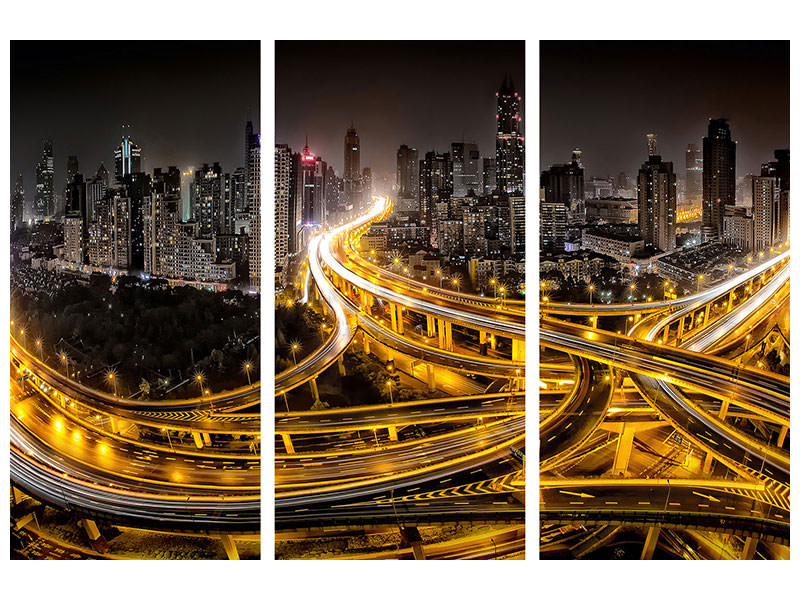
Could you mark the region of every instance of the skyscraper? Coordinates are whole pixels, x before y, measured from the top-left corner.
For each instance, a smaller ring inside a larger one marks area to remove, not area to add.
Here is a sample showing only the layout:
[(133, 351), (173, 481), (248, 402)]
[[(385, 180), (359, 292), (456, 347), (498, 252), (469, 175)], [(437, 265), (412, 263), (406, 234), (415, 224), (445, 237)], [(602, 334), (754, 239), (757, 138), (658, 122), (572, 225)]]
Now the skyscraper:
[(224, 194), (225, 190), (224, 179), (222, 168), (216, 161), (213, 165), (205, 164), (194, 172), (194, 181), (192, 186), (191, 203), (192, 208), (191, 217), (199, 226), (199, 236), (207, 237), (217, 233), (222, 233), (220, 225), (220, 217), (223, 213)]
[(686, 153), (686, 187), (685, 191), (686, 197), (686, 203), (696, 206), (702, 202), (703, 192), (703, 154), (696, 144), (690, 143), (687, 148)]
[[(256, 169), (255, 160), (256, 156), (260, 157), (260, 135), (253, 130), (253, 125), (251, 121), (247, 121), (245, 130), (244, 149), (244, 202), (246, 206), (242, 207), (247, 213), (249, 210), (249, 203), (254, 199), (253, 190), (255, 186), (254, 173)], [(260, 165), (260, 159), (257, 163)], [(257, 148), (257, 152), (253, 151)], [(260, 173), (260, 166), (258, 170)]]
[(411, 148), (404, 144), (399, 147), (397, 154), (397, 171), (396, 176), (397, 198), (397, 211), (407, 212), (419, 210), (419, 171), (418, 152), (416, 148)]
[(561, 203), (565, 205), (570, 219), (581, 223), (585, 220), (584, 199), (584, 169), (574, 160), (568, 164), (555, 164), (541, 174), (541, 187), (544, 191), (544, 201), (548, 203)]
[[(64, 189), (64, 204), (68, 203), (69, 187), (72, 184), (75, 177), (79, 171), (79, 164), (77, 156), (71, 155), (67, 157), (66, 169), (66, 173)], [(61, 206), (59, 212), (66, 213), (66, 206)]]
[(90, 223), (97, 219), (97, 206), (100, 200), (105, 194), (108, 187), (108, 173), (103, 164), (101, 163), (95, 176), (88, 179), (86, 183), (86, 192), (87, 218)]
[[(757, 252), (765, 251), (780, 241), (781, 228), (780, 217), (780, 192), (778, 179), (774, 176), (766, 175), (754, 176), (752, 180), (753, 192), (753, 249)], [(768, 168), (761, 172), (768, 172)]]
[(367, 203), (371, 202), (373, 191), (373, 182), (372, 171), (369, 167), (365, 167), (362, 172), (361, 180), (362, 182), (362, 197), (364, 202)]
[(144, 269), (144, 237), (143, 208), (150, 198), (152, 183), (150, 175), (139, 171), (135, 171), (124, 176), (125, 195), (128, 202), (128, 213), (127, 217), (129, 230), (128, 235), (129, 250), (128, 259), (128, 268), (139, 270)]
[(705, 239), (721, 239), (723, 235), (724, 221), (724, 207), (730, 205), (735, 205), (736, 177), (735, 167), (736, 159), (736, 143), (732, 140), (730, 128), (726, 118), (709, 119), (708, 134), (703, 139), (703, 200), (702, 213), (703, 233)]
[(250, 217), (248, 251), (249, 282), (251, 287), (260, 292), (261, 278), (261, 204), (260, 183), (261, 179), (260, 170), (260, 136), (258, 136), (256, 144), (250, 147), (248, 159), (248, 177), (251, 184), (248, 189), (249, 196), (248, 203)]
[(451, 145), (451, 153), (453, 164), (453, 197), (465, 197), (471, 189), (476, 194), (481, 194), (481, 187), (480, 183), (481, 175), (481, 171), (480, 156), (477, 144), (466, 142), (453, 142)]
[(779, 149), (774, 152), (775, 160), (762, 164), (761, 171), (762, 176), (766, 175), (775, 177), (777, 179), (780, 198), (778, 205), (778, 242), (786, 242), (789, 238), (789, 206), (790, 184), (789, 149)]
[(360, 154), (360, 140), (355, 128), (352, 126), (347, 131), (344, 140), (344, 169), (343, 178), (345, 199), (347, 204), (352, 206), (354, 210), (358, 211), (362, 208), (361, 177)]
[(565, 247), (565, 242), (567, 219), (567, 205), (559, 201), (553, 202), (543, 198), (540, 207), (540, 244), (542, 252), (550, 252), (559, 253), (564, 251)]
[(497, 187), (497, 164), (495, 158), (484, 157), (482, 160), (482, 173), (483, 195), (491, 195)]
[(33, 218), (37, 221), (41, 221), (53, 215), (55, 211), (54, 178), (54, 159), (52, 142), (48, 140), (44, 140), (40, 159), (36, 167), (36, 187), (33, 210)]
[(128, 136), (122, 138), (120, 145), (114, 150), (115, 160), (115, 178), (120, 181), (128, 174), (141, 172), (141, 148), (133, 142)]
[(300, 160), (300, 168), (297, 191), (301, 204), (301, 210), (303, 227), (310, 227), (324, 224), (326, 220), (325, 180), (327, 172), (327, 163), (318, 156), (314, 155), (306, 144), (302, 152)]
[(648, 156), (654, 156), (658, 155), (657, 142), (657, 135), (653, 133), (648, 133), (646, 136), (647, 142)]
[(638, 181), (638, 218), (640, 233), (646, 244), (650, 244), (663, 251), (668, 252), (674, 250), (676, 246), (676, 198), (677, 194), (676, 179), (671, 162), (663, 162), (658, 154), (649, 156), (647, 161), (640, 167)]
[(289, 250), (289, 212), (290, 196), (293, 192), (292, 167), (292, 156), (291, 149), (286, 144), (276, 144), (274, 160), (275, 176), (275, 268), (276, 278), (283, 282), (283, 272), (288, 262)]
[(496, 144), (497, 182), (500, 189), (510, 193), (523, 191), (524, 153), (524, 138), (521, 133), (520, 96), (515, 90), (513, 82), (507, 75), (497, 93), (497, 133)]
[(10, 223), (12, 232), (22, 225), (24, 218), (24, 190), (22, 173), (19, 172), (15, 185), (11, 200), (11, 214)]
[(420, 182), (419, 186), (420, 208), (420, 222), (430, 228), (430, 242), (433, 247), (438, 249), (438, 237), (436, 209), (438, 204), (447, 201), (452, 197), (453, 177), (452, 161), (449, 153), (440, 154), (432, 151), (426, 153), (420, 164)]

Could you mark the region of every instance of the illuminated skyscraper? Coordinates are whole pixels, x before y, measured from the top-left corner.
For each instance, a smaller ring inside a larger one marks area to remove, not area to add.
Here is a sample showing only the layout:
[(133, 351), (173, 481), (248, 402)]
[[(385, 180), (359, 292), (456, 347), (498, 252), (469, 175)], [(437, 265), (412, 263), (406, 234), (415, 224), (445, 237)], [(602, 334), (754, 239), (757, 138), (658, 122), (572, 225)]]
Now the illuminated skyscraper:
[(53, 215), (55, 211), (54, 178), (54, 159), (52, 142), (48, 140), (44, 140), (40, 159), (36, 167), (36, 188), (33, 209), (33, 218), (37, 221), (41, 221)]
[(658, 155), (657, 140), (657, 135), (653, 133), (649, 133), (646, 135), (647, 141), (648, 156), (654, 156)]
[(250, 183), (248, 190), (248, 204), (250, 217), (248, 251), (249, 277), (250, 286), (260, 292), (261, 278), (261, 202), (260, 183), (261, 179), (260, 170), (260, 135), (255, 145), (251, 145), (249, 152), (247, 172)]
[(133, 142), (128, 136), (122, 138), (120, 145), (114, 150), (115, 160), (115, 178), (120, 181), (128, 174), (141, 172), (141, 148)]
[(702, 218), (704, 239), (721, 239), (723, 235), (725, 206), (735, 205), (736, 178), (736, 143), (732, 140), (730, 128), (727, 119), (709, 119), (708, 134), (703, 139), (703, 211)]
[(778, 178), (769, 175), (753, 176), (752, 182), (753, 190), (753, 239), (754, 251), (758, 252), (766, 250), (779, 242), (781, 233), (780, 212), (780, 192)]
[(289, 250), (289, 213), (290, 197), (293, 192), (292, 163), (292, 156), (291, 149), (286, 144), (276, 144), (274, 160), (275, 176), (275, 266), (276, 280), (283, 281), (283, 272), (288, 262)]
[(523, 191), (524, 155), (524, 138), (521, 131), (521, 117), (520, 112), (521, 98), (515, 90), (513, 82), (510, 77), (506, 77), (497, 93), (497, 137), (496, 142), (497, 184), (500, 189), (509, 193)]
[(481, 194), (481, 167), (480, 156), (477, 144), (465, 142), (453, 142), (451, 145), (451, 153), (453, 164), (453, 197), (465, 197), (471, 189), (476, 194)]
[(346, 203), (350, 205), (357, 211), (361, 209), (363, 205), (361, 178), (360, 153), (360, 140), (355, 128), (352, 126), (347, 131), (344, 141), (344, 171), (343, 175), (344, 191)]
[(220, 215), (224, 213), (223, 207), (225, 191), (224, 176), (220, 164), (216, 162), (212, 165), (205, 164), (194, 172), (194, 181), (192, 187), (192, 220), (198, 223), (200, 230), (199, 236), (204, 237), (223, 232), (220, 226)]
[(497, 189), (497, 164), (495, 158), (484, 157), (482, 160), (482, 175), (483, 195), (490, 195)]
[(419, 171), (418, 152), (416, 148), (411, 148), (404, 144), (399, 147), (397, 154), (397, 168), (396, 179), (397, 195), (396, 210), (399, 212), (419, 211)]
[(453, 169), (450, 153), (439, 154), (433, 151), (426, 153), (425, 158), (420, 163), (420, 182), (419, 186), (420, 208), (420, 222), (430, 228), (430, 241), (433, 248), (438, 248), (438, 230), (437, 226), (438, 220), (436, 209), (438, 204), (445, 202), (452, 197), (453, 181)]

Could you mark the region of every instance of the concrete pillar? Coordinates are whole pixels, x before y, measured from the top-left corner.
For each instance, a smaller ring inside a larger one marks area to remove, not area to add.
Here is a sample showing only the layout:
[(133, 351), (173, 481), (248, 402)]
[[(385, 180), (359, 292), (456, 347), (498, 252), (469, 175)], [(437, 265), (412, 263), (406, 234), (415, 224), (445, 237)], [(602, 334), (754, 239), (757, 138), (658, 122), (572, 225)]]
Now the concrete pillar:
[(496, 342), (497, 342), (495, 333), (489, 336), (490, 346), (491, 350), (496, 350)]
[(437, 319), (438, 323), (438, 347), (441, 349), (447, 349), (446, 341), (445, 322), (441, 319)]
[(618, 440), (612, 469), (613, 475), (626, 475), (628, 469), (633, 443), (635, 431), (633, 427), (628, 427), (627, 424), (623, 424)]
[(233, 537), (229, 534), (223, 534), (220, 538), (224, 549), (229, 560), (239, 560), (238, 550), (237, 549)]
[(720, 420), (724, 421), (726, 419), (730, 404), (730, 400), (726, 399), (722, 401), (722, 405), (718, 416)]
[(210, 446), (211, 444), (211, 439), (209, 434), (205, 432), (203, 434), (202, 432), (202, 437), (205, 444)]
[(651, 560), (653, 557), (654, 551), (657, 545), (661, 527), (659, 526), (651, 526), (648, 531), (645, 542), (644, 548), (643, 548), (640, 560)]
[(662, 338), (662, 342), (665, 346), (668, 342), (668, 340), (670, 328), (669, 324), (664, 328)]
[(445, 329), (445, 345), (446, 343), (445, 349), (452, 352), (454, 348), (453, 344), (452, 333), (452, 323), (448, 322), (445, 322), (444, 331)]
[(729, 293), (727, 301), (727, 312), (731, 311), (733, 307), (733, 301), (734, 291), (736, 290), (731, 290)]
[(361, 303), (362, 307), (365, 311), (369, 312), (367, 300), (368, 296), (365, 290), (360, 290)]
[(778, 438), (777, 445), (779, 448), (783, 446), (783, 444), (785, 441), (788, 431), (788, 426), (785, 425), (781, 427)]
[(412, 543), (412, 549), (413, 555), (415, 560), (426, 560), (423, 545), (421, 541), (416, 541)]
[(202, 449), (203, 447), (203, 440), (201, 435), (200, 432), (192, 432), (192, 436), (195, 444), (198, 449)]
[(705, 473), (711, 473), (713, 465), (713, 457), (711, 453), (707, 453), (703, 462), (702, 471)]
[(521, 362), (525, 361), (525, 340), (512, 339), (512, 361)]
[(396, 306), (397, 331), (399, 334), (404, 335), (404, 318), (403, 320), (404, 312), (404, 308), (401, 306)]
[(435, 369), (433, 364), (426, 364), (427, 376), (428, 389), (432, 392), (436, 390), (435, 373)]
[(759, 539), (758, 537), (747, 537), (745, 540), (745, 544), (743, 549), (742, 554), (741, 560), (753, 560), (758, 545)]
[(398, 441), (397, 429), (396, 426), (389, 426), (388, 429), (389, 435), (389, 439), (392, 441)]
[(704, 313), (703, 324), (705, 326), (709, 323), (710, 315), (710, 311), (711, 305), (709, 302), (705, 307)]
[(295, 452), (291, 438), (289, 434), (281, 433), (281, 438), (285, 448), (287, 454), (294, 454)]
[(86, 532), (90, 540), (93, 541), (97, 540), (101, 535), (98, 528), (96, 524), (93, 520), (89, 519), (81, 519), (81, 525)]
[(12, 485), (11, 488), (12, 488), (13, 502), (14, 504), (18, 504), (24, 501), (25, 495), (22, 491)]
[(366, 332), (362, 330), (362, 340), (363, 350), (365, 354), (370, 354), (369, 337)]
[(343, 355), (339, 355), (337, 359), (337, 363), (338, 371), (339, 375), (343, 377), (346, 376), (346, 371), (344, 362), (343, 357)]
[(320, 400), (319, 392), (317, 384), (316, 377), (313, 378), (308, 381), (311, 389), (312, 395), (315, 402), (319, 402)]
[(436, 333), (435, 317), (430, 315), (426, 315), (427, 337), (435, 337)]
[(484, 331), (480, 330), (482, 331), (479, 331), (479, 342), (481, 345), (487, 343), (488, 341), (489, 336), (488, 332)]

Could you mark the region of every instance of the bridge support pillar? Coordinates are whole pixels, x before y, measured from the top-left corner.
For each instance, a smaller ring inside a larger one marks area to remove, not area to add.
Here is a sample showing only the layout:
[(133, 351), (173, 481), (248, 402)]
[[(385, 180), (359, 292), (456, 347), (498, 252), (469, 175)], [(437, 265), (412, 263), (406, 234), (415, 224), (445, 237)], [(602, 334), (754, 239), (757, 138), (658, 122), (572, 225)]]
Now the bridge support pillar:
[(340, 355), (337, 359), (337, 363), (338, 371), (339, 375), (343, 377), (346, 376), (346, 371), (343, 356), (344, 355)]
[(370, 354), (369, 337), (366, 332), (362, 330), (362, 342), (363, 350), (366, 355)]
[(726, 419), (727, 415), (730, 405), (730, 401), (726, 399), (722, 401), (722, 405), (719, 414), (719, 419), (723, 421)]
[(291, 438), (289, 434), (281, 433), (281, 438), (285, 448), (286, 454), (294, 454), (295, 452)]
[(496, 335), (493, 334), (489, 336), (490, 347), (492, 350), (496, 350)]
[(90, 541), (95, 541), (99, 539), (101, 535), (98, 528), (96, 524), (93, 520), (89, 519), (82, 519), (80, 523), (83, 528), (89, 537)]
[(747, 537), (742, 552), (741, 560), (753, 560), (758, 545), (759, 539), (758, 537)]
[(479, 332), (479, 343), (482, 345), (487, 343), (488, 342), (489, 334), (488, 332), (481, 330)]
[(711, 473), (713, 466), (713, 456), (711, 453), (707, 453), (704, 460), (702, 467), (702, 471), (705, 473)]
[(235, 541), (230, 534), (223, 534), (220, 538), (224, 549), (229, 560), (239, 560), (239, 556), (238, 551), (236, 547)]
[(317, 384), (316, 377), (313, 378), (308, 381), (311, 389), (312, 395), (315, 402), (319, 402), (320, 400), (319, 392)]
[(704, 327), (708, 325), (710, 318), (710, 311), (711, 305), (709, 302), (705, 307), (703, 320), (702, 324)]
[(436, 336), (436, 332), (435, 317), (430, 315), (426, 315), (426, 321), (427, 337), (431, 338)]
[(781, 427), (778, 438), (777, 443), (778, 448), (782, 447), (788, 433), (788, 426), (785, 425)]
[(11, 487), (12, 493), (12, 500), (15, 505), (20, 503), (24, 501), (25, 496), (24, 492), (12, 485)]
[(395, 426), (390, 426), (388, 427), (389, 439), (392, 441), (398, 441), (397, 427)]
[(210, 446), (211, 445), (211, 441), (210, 434), (209, 434), (205, 432), (203, 434), (202, 432), (202, 437), (205, 444)]
[(395, 303), (389, 303), (389, 308), (391, 323), (391, 328), (393, 332), (398, 332), (398, 328), (397, 307)]
[(397, 332), (402, 335), (404, 334), (404, 321), (403, 319), (404, 307), (400, 306), (396, 306)]
[(202, 449), (204, 445), (203, 443), (203, 439), (200, 432), (192, 432), (192, 436), (195, 444), (198, 449)]
[(427, 377), (428, 389), (432, 392), (436, 390), (435, 371), (434, 365), (428, 363), (426, 365)]
[(726, 312), (730, 312), (732, 310), (733, 306), (734, 290), (731, 290), (731, 291), (728, 296), (727, 304), (727, 308)]
[(640, 560), (652, 560), (655, 548), (656, 548), (661, 527), (659, 526), (653, 526), (649, 528), (646, 538), (644, 547), (641, 556)]
[(634, 428), (630, 427), (623, 423), (619, 436), (612, 469), (614, 475), (626, 475), (628, 469), (633, 443), (635, 432)]
[(512, 361), (519, 362), (525, 361), (525, 340), (512, 339)]

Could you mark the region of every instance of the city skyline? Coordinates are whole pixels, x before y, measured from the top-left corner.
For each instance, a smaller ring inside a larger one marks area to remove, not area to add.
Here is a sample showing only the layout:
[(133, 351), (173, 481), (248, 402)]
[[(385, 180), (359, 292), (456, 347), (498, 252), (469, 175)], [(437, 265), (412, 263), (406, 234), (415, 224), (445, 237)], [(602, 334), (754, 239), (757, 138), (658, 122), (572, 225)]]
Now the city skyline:
[[(94, 175), (101, 162), (109, 172), (114, 173), (114, 152), (124, 137), (129, 136), (142, 150), (142, 168), (147, 171), (174, 165), (182, 169), (220, 162), (226, 170), (232, 171), (243, 164), (241, 132), (246, 121), (253, 121), (255, 130), (260, 131), (259, 103), (260, 91), (259, 42), (167, 41), (83, 42), (22, 42), (12, 44), (11, 79), (11, 157), (12, 187), (19, 173), (23, 174), (27, 215), (33, 202), (36, 164), (41, 155), (43, 139), (53, 143), (55, 193), (62, 197), (68, 157), (77, 155), (81, 171), (86, 177)], [(204, 77), (191, 76), (199, 68), (225, 74), (226, 86), (208, 86)], [(106, 72), (98, 69), (98, 56), (113, 56), (113, 69)], [(47, 93), (42, 92), (40, 76), (43, 69), (49, 69)], [(132, 93), (120, 94), (116, 78), (123, 78)]]
[[(613, 176), (622, 171), (634, 174), (647, 155), (646, 133), (657, 134), (659, 152), (663, 159), (683, 168), (685, 153), (689, 143), (700, 145), (710, 119), (723, 117), (729, 120), (733, 139), (738, 142), (736, 174), (759, 173), (761, 163), (771, 160), (775, 149), (789, 146), (789, 101), (788, 42), (775, 41), (705, 42), (648, 42), (643, 52), (640, 41), (546, 41), (540, 43), (541, 77), (541, 144), (540, 167), (543, 171), (552, 164), (567, 163), (574, 147), (582, 148), (587, 176)], [(635, 82), (646, 70), (656, 69), (659, 76), (654, 88)]]
[[(341, 176), (344, 170), (342, 142), (348, 128), (353, 124), (361, 140), (361, 167), (370, 167), (377, 176), (394, 175), (397, 148), (403, 144), (416, 148), (422, 157), (426, 151), (448, 152), (452, 142), (476, 142), (482, 154), (494, 154), (496, 132), (492, 122), (497, 109), (495, 94), (506, 75), (510, 76), (524, 103), (524, 43), (483, 41), (413, 42), (298, 42), (278, 41), (276, 47), (276, 141), (298, 149), (303, 147), (307, 136), (311, 151), (325, 160)], [(313, 89), (304, 82), (308, 57), (316, 52), (328, 61), (314, 76)], [(434, 74), (438, 68), (444, 76), (425, 80), (424, 89), (418, 86), (420, 65), (427, 65)], [(369, 94), (361, 93), (357, 76), (368, 72)], [(439, 101), (441, 109), (431, 109), (431, 96)], [(317, 101), (320, 97), (326, 97), (324, 104)], [(353, 64), (356, 55), (358, 70)]]

